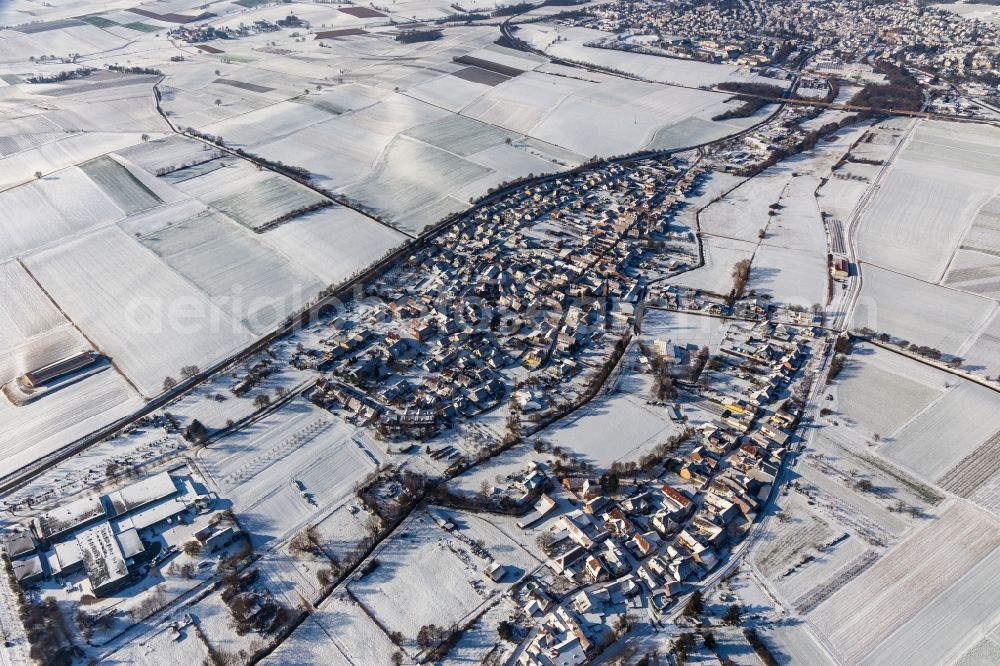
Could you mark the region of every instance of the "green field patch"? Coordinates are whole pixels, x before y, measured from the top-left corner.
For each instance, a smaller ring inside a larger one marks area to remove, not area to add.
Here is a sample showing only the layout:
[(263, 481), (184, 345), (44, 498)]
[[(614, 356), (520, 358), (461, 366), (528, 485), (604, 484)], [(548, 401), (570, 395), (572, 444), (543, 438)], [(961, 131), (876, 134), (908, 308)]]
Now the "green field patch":
[(128, 215), (155, 207), (163, 202), (133, 175), (130, 171), (114, 160), (107, 156), (103, 156), (80, 165), (80, 169), (110, 198)]
[(159, 31), (162, 29), (160, 27), (154, 26), (140, 22), (132, 22), (134, 23), (125, 24), (123, 27), (142, 32), (150, 33)]
[(81, 17), (80, 20), (99, 28), (106, 28), (119, 25), (119, 24), (101, 16), (94, 15), (94, 16)]

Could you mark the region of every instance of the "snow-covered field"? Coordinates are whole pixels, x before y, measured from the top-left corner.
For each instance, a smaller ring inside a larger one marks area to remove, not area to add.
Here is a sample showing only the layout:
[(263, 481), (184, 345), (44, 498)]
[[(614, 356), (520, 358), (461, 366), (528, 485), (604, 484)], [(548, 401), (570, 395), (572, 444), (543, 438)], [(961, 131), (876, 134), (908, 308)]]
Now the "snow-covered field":
[(824, 304), (827, 295), (826, 256), (822, 250), (812, 250), (792, 249), (765, 244), (761, 244), (754, 256), (748, 288), (759, 294), (766, 294), (775, 302), (808, 308), (814, 304)]
[(945, 388), (945, 384), (950, 378), (947, 374), (883, 349), (868, 345), (856, 345), (836, 382), (838, 411), (846, 418), (859, 425), (872, 434), (877, 433), (883, 437), (890, 437), (903, 425), (941, 395)]
[(659, 443), (680, 432), (681, 428), (671, 421), (664, 407), (646, 404), (645, 396), (620, 393), (598, 397), (547, 431), (546, 439), (556, 446), (560, 446), (599, 468), (608, 468), (614, 462), (635, 460)]
[(1000, 430), (1000, 394), (974, 383), (962, 381), (928, 409), (921, 413), (898, 432), (891, 442), (879, 449), (881, 454), (928, 480), (936, 481), (955, 465)]
[[(837, 592), (809, 615), (809, 622), (820, 630), (845, 661), (855, 663), (869, 655), (899, 628), (905, 630), (910, 621), (919, 621), (922, 613), (931, 613), (938, 623), (945, 623), (949, 617), (959, 618), (966, 608), (982, 602), (976, 595), (955, 595), (951, 605), (929, 603), (942, 593), (947, 594), (954, 586), (963, 584), (964, 578), (1000, 544), (1000, 528), (995, 520), (977, 509), (956, 501), (936, 519), (896, 546), (872, 566)], [(991, 559), (983, 566), (992, 567)]]
[[(271, 415), (201, 451), (197, 459), (221, 495), (229, 499), (255, 543), (263, 545), (279, 541), (302, 529), (303, 524), (322, 507), (335, 507), (347, 497), (354, 484), (375, 468), (375, 462), (358, 441), (354, 428), (314, 407), (307, 401), (299, 399)], [(317, 504), (312, 504), (303, 497), (295, 483), (298, 479)]]
[(140, 408), (145, 402), (114, 369), (107, 368), (22, 406), (13, 406), (5, 398), (0, 398), (0, 420), (2, 420), (4, 437), (0, 438), (0, 455), (5, 473), (14, 471), (103, 426)]
[(254, 333), (261, 334), (272, 329), (289, 314), (305, 306), (326, 283), (314, 274), (298, 268), (293, 260), (258, 242), (259, 236), (215, 212), (180, 222), (141, 239), (142, 243), (158, 255), (175, 271), (195, 284), (217, 305)]
[(332, 596), (295, 631), (264, 663), (271, 664), (304, 664), (348, 666), (355, 664), (379, 664), (398, 649), (379, 627), (359, 605), (346, 594), (340, 593)]
[(107, 354), (144, 395), (158, 394), (165, 376), (178, 374), (181, 367), (192, 364), (205, 366), (249, 342), (251, 337), (244, 327), (213, 304), (198, 290), (172, 271), (153, 254), (115, 227), (108, 227), (27, 257), (25, 263), (45, 289), (67, 315), (102, 352)]
[(935, 285), (866, 263), (862, 268), (864, 277), (863, 287), (850, 324), (855, 329), (866, 327), (921, 345), (937, 348), (944, 353), (962, 355), (968, 347), (969, 341), (977, 336), (997, 310), (996, 302), (975, 295)]
[[(410, 646), (422, 626), (430, 624), (449, 627), (465, 618), (483, 605), (493, 594), (515, 580), (518, 576), (511, 576), (497, 585), (481, 574), (488, 563), (471, 552), (467, 545), (439, 527), (427, 512), (418, 512), (404, 523), (397, 535), (377, 550), (378, 567), (371, 573), (349, 584), (350, 593), (389, 631), (400, 631), (405, 639), (405, 645)], [(497, 550), (496, 557), (501, 564), (510, 564), (523, 573), (533, 559), (493, 527), (495, 535), (491, 543), (486, 543), (486, 551)], [(476, 518), (470, 516), (455, 519), (460, 526)], [(480, 538), (479, 532), (473, 532), (468, 538)]]
[(928, 121), (920, 124), (894, 164), (870, 208), (866, 211), (859, 235), (859, 253), (864, 260), (918, 278), (935, 282), (942, 279), (954, 253), (980, 208), (1000, 190), (1000, 130), (986, 125), (964, 125), (957, 127), (950, 123)]

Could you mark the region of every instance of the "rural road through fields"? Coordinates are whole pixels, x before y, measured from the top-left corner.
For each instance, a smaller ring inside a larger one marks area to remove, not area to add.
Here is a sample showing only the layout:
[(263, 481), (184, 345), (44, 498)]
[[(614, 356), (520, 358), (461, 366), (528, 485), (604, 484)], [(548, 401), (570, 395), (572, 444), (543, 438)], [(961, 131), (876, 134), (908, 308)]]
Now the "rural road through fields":
[(856, 275), (848, 278), (847, 291), (842, 290), (841, 298), (831, 304), (835, 312), (831, 325), (834, 330), (847, 330), (857, 304), (863, 284), (862, 263), (858, 256), (858, 236), (863, 217), (873, 202), (904, 146), (908, 144), (919, 121), (913, 119), (890, 155), (884, 162), (871, 185), (853, 208), (846, 222), (844, 232), (845, 254), (849, 263), (855, 267)]

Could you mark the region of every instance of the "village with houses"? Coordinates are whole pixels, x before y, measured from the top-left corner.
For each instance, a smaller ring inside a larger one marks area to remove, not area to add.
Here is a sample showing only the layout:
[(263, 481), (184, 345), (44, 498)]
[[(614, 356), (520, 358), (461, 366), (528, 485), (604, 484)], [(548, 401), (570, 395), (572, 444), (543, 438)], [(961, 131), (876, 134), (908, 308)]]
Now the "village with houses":
[(204, 666), (474, 664), (486, 666), (870, 664), (973, 666), (1000, 663), (1000, 31), (1000, 11), (990, 4), (852, 0), (620, 2), (411, 0), (385, 5), (317, 0), (174, 0), (56, 3), (15, 0), (0, 8), (0, 656), (0, 666), (187, 663)]

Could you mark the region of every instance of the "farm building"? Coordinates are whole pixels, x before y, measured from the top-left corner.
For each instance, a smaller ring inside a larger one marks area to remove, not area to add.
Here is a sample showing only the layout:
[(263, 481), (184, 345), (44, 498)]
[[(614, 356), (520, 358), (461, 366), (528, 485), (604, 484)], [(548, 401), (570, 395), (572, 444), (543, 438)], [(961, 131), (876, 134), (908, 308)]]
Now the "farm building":
[(836, 258), (831, 265), (831, 276), (835, 279), (847, 279), (850, 275), (850, 264), (845, 258)]
[(88, 351), (76, 354), (38, 369), (27, 372), (19, 378), (19, 382), (24, 389), (34, 389), (46, 383), (90, 366), (97, 362), (100, 356), (94, 352)]

